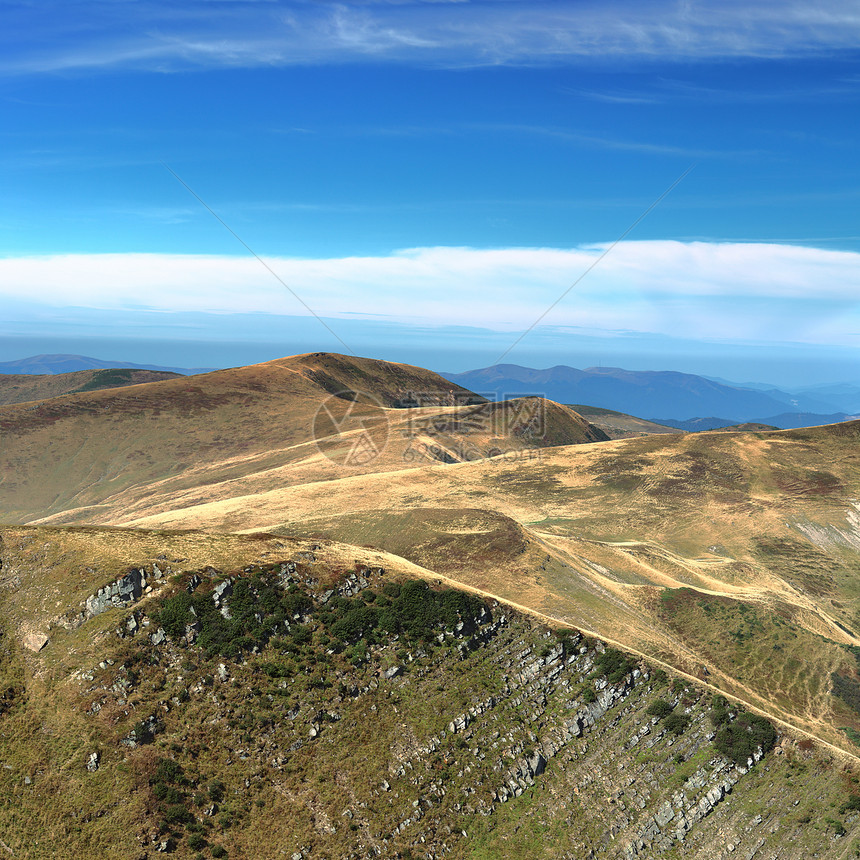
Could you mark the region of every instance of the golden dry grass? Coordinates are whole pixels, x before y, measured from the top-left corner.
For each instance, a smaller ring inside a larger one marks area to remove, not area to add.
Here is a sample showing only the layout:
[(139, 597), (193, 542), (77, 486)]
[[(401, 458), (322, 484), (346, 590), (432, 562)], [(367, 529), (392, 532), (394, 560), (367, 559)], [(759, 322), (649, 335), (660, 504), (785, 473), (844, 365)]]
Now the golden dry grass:
[[(436, 574), (585, 629), (704, 677), (795, 724), (839, 742), (838, 720), (859, 724), (860, 716), (837, 715), (826, 679), (832, 671), (854, 672), (844, 646), (860, 644), (860, 511), (858, 507), (860, 422), (797, 431), (656, 435), (584, 445), (598, 437), (587, 421), (565, 406), (542, 404), (541, 425), (531, 423), (535, 402), (451, 405), (462, 393), (422, 369), (314, 353), (194, 378), (46, 401), (35, 410), (10, 406), (0, 410), (3, 436), (1, 498), (5, 520), (101, 524), (146, 530), (187, 529), (216, 534), (274, 532), (300, 540), (315, 535), (351, 546), (371, 545), (390, 560), (429, 576)], [(721, 651), (697, 624), (667, 620), (659, 595), (685, 587), (709, 601), (731, 600), (770, 617), (785, 617), (803, 648), (789, 647), (771, 627), (752, 662), (742, 660), (728, 640)], [(440, 402), (405, 411), (390, 405), (436, 384)], [(377, 456), (354, 457), (357, 441), (370, 439)], [(778, 683), (755, 683), (753, 665), (779, 679)], [(330, 397), (334, 389), (371, 392), (374, 396)], [(329, 412), (321, 435), (318, 411), (323, 403)], [(41, 618), (48, 609), (29, 606)]]

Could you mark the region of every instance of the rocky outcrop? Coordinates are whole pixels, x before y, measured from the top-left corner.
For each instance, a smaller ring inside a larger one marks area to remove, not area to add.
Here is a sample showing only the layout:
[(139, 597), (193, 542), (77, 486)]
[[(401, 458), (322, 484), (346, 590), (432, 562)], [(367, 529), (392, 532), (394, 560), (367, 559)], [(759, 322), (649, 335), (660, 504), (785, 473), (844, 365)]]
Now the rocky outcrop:
[(140, 600), (149, 584), (161, 580), (165, 575), (158, 565), (153, 562), (148, 573), (146, 567), (132, 568), (123, 576), (101, 588), (87, 599), (84, 606), (85, 618), (93, 617), (113, 608), (121, 608)]
[[(715, 860), (826, 857), (828, 835), (818, 832), (804, 845), (791, 841), (801, 825), (788, 818), (783, 830), (767, 808), (785, 808), (783, 773), (775, 775), (777, 756), (755, 756), (741, 768), (721, 756), (714, 746), (710, 696), (691, 684), (654, 675), (649, 666), (573, 631), (559, 636), (494, 603), (466, 621), (435, 628), (429, 641), (380, 632), (357, 647), (330, 639), (330, 619), (344, 608), (331, 605), (333, 595), (351, 596), (380, 584), (378, 572), (358, 565), (335, 583), (318, 568), (288, 561), (265, 565), (269, 583), (306, 593), (318, 606), (299, 618), (280, 619), (270, 644), (232, 656), (209, 656), (195, 646), (194, 622), (173, 639), (136, 609), (124, 620), (125, 635), (135, 632), (148, 658), (80, 674), (85, 714), (104, 721), (124, 711), (118, 743), (131, 747), (154, 735), (159, 750), (195, 749), (198, 768), (213, 737), (226, 752), (217, 767), (232, 797), (251, 792), (291, 821), (277, 849), (286, 856), (399, 857), (535, 856), (535, 844), (517, 834), (553, 832), (552, 855), (560, 860), (627, 860), (663, 857)], [(228, 611), (238, 578), (203, 570), (196, 601), (207, 595), (218, 609)], [(687, 718), (676, 735), (648, 711), (659, 700)], [(305, 634), (300, 650), (291, 641), (291, 629)], [(382, 603), (383, 590), (361, 603)], [(113, 765), (106, 747), (101, 773)], [(117, 643), (126, 661), (130, 643)], [(746, 810), (762, 812), (757, 824)], [(248, 568), (252, 581), (260, 568)]]

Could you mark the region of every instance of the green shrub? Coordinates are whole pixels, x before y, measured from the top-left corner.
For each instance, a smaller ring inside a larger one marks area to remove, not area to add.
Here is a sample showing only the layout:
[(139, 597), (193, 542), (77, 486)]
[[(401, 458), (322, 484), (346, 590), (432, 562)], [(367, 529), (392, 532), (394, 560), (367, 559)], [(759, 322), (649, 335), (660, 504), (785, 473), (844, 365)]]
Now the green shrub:
[(164, 821), (169, 825), (179, 825), (188, 823), (193, 817), (190, 812), (186, 809), (184, 805), (178, 803), (168, 806), (164, 813)]
[(635, 667), (636, 661), (632, 659), (619, 650), (607, 647), (602, 654), (598, 655), (594, 663), (596, 672), (601, 676), (605, 676), (610, 684), (617, 684)]
[(712, 698), (711, 705), (710, 719), (713, 726), (717, 728), (729, 722), (731, 718), (728, 701), (722, 696), (716, 695)]
[(832, 828), (836, 836), (841, 837), (845, 835), (846, 830), (842, 822), (829, 817), (824, 817), (825, 824), (830, 828)]
[(850, 811), (860, 811), (860, 795), (852, 794), (847, 801), (842, 804), (840, 808), (840, 813), (844, 814)]
[(857, 730), (852, 727), (843, 727), (842, 730), (853, 744), (860, 746), (860, 734)]
[(645, 712), (649, 715), (657, 717), (659, 719), (667, 718), (674, 710), (672, 705), (664, 700), (660, 699), (657, 699), (649, 705)]
[(143, 745), (152, 743), (154, 739), (154, 734), (150, 722), (147, 720), (141, 720), (135, 724), (132, 730), (135, 742), (140, 745)]
[(777, 733), (769, 721), (764, 718), (741, 711), (734, 720), (721, 726), (717, 732), (714, 743), (719, 752), (725, 755), (737, 764), (742, 766), (746, 764), (748, 758), (760, 747), (763, 753), (767, 753), (774, 747), (777, 737)]
[(664, 723), (666, 730), (676, 735), (682, 734), (690, 724), (690, 717), (684, 714), (673, 712), (666, 717)]
[(178, 784), (184, 782), (184, 772), (182, 766), (177, 762), (168, 758), (159, 758), (156, 764), (152, 779), (153, 782), (172, 783)]
[(188, 838), (188, 847), (193, 850), (201, 850), (207, 846), (207, 840), (202, 835), (195, 833)]
[(210, 850), (213, 857), (221, 860), (228, 856), (227, 851), (220, 845), (213, 845)]
[(597, 695), (595, 691), (592, 687), (588, 686), (583, 690), (582, 697), (584, 702), (589, 703), (594, 703), (597, 699)]
[(299, 646), (303, 646), (311, 642), (312, 636), (311, 630), (306, 625), (300, 624), (293, 624), (290, 629), (290, 633), (295, 644)]
[(153, 618), (156, 624), (162, 628), (175, 643), (184, 635), (186, 626), (194, 619), (190, 612), (192, 604), (192, 596), (184, 591), (166, 600), (159, 611), (153, 614)]
[(157, 799), (167, 804), (174, 804), (181, 803), (185, 797), (176, 787), (169, 786), (162, 782), (158, 782), (153, 785), (153, 793)]

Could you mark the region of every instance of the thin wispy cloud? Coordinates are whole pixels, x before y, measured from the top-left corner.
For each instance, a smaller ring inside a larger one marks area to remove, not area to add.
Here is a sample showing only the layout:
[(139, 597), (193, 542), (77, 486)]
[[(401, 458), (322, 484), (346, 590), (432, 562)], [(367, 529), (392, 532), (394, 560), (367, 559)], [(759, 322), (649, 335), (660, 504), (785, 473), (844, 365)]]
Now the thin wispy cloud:
[(681, 156), (685, 158), (731, 158), (739, 156), (761, 156), (764, 150), (740, 150), (687, 147), (674, 144), (630, 139), (623, 139), (574, 131), (560, 127), (518, 124), (497, 124), (492, 126), (486, 124), (483, 128), (505, 133), (515, 133), (541, 136), (593, 147), (651, 154), (673, 156)]
[[(855, 4), (840, 0), (747, 3), (731, 0), (679, 4), (666, 1), (645, 4), (631, 1), (565, 3), (492, 0), (480, 3), (432, 2), (244, 2), (189, 2), (179, 7), (164, 2), (63, 4), (48, 0), (39, 4), (16, 4), (11, 9), (0, 72), (19, 74), (130, 67), (162, 72), (204, 67), (244, 67), (372, 61), (464, 66), (563, 63), (586, 58), (613, 58), (668, 61), (753, 57), (759, 58), (800, 57), (855, 50), (860, 38), (860, 15)], [(21, 34), (27, 32), (29, 48), (21, 48)], [(40, 33), (37, 44), (32, 44), (33, 33)]]
[(823, 100), (833, 99), (840, 100), (860, 98), (860, 87), (844, 80), (839, 79), (814, 85), (799, 85), (795, 83), (778, 87), (761, 87), (753, 84), (743, 87), (720, 87), (687, 80), (648, 77), (642, 80), (639, 89), (616, 89), (594, 90), (563, 87), (560, 91), (576, 97), (602, 103), (624, 105), (689, 104), (702, 102), (728, 104), (790, 104), (819, 103)]
[(576, 90), (568, 88), (561, 88), (562, 92), (600, 102), (615, 104), (626, 104), (630, 105), (653, 104), (663, 100), (660, 96), (634, 92)]
[[(594, 330), (626, 330), (673, 336), (680, 330), (692, 337), (855, 345), (860, 312), (856, 286), (860, 269), (860, 253), (779, 244), (640, 241), (620, 243), (545, 320), (546, 325), (579, 327)], [(480, 326), (513, 332), (540, 313), (604, 251), (605, 244), (568, 249), (514, 248), (491, 250), (445, 247), (407, 249), (384, 256), (307, 259), (266, 258), (266, 263), (321, 316), (332, 317), (355, 314), (415, 324)], [(0, 296), (11, 303), (36, 302), (55, 307), (71, 306), (118, 311), (144, 308), (165, 313), (189, 312), (303, 314), (290, 295), (253, 259), (242, 257), (142, 254), (103, 254), (0, 259)]]

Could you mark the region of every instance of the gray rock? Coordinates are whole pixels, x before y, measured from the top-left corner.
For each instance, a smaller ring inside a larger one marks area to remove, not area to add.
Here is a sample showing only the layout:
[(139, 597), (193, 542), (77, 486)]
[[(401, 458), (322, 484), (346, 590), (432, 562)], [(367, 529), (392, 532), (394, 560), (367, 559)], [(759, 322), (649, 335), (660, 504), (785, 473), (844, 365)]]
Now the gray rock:
[(163, 628), (158, 628), (155, 633), (151, 634), (150, 637), (152, 644), (157, 646), (164, 643), (167, 639), (167, 635)]
[(667, 801), (658, 811), (655, 817), (655, 821), (660, 828), (665, 828), (668, 823), (676, 816), (670, 804)]
[(547, 762), (543, 755), (539, 752), (527, 759), (527, 763), (529, 771), (533, 777), (540, 776), (545, 770)]
[(220, 607), (223, 601), (233, 594), (233, 580), (231, 578), (221, 582), (213, 588), (212, 595), (212, 599), (216, 607)]
[(87, 616), (91, 617), (102, 613), (113, 607), (121, 607), (140, 599), (146, 584), (146, 578), (143, 570), (133, 569), (122, 577), (98, 590), (96, 594), (90, 596), (85, 602), (85, 611)]
[(97, 751), (93, 751), (89, 756), (87, 760), (86, 767), (88, 772), (94, 772), (98, 770), (100, 761), (100, 755)]
[(471, 721), (471, 719), (468, 714), (462, 714), (451, 721), (448, 725), (448, 730), (453, 734), (460, 731), (464, 731)]

